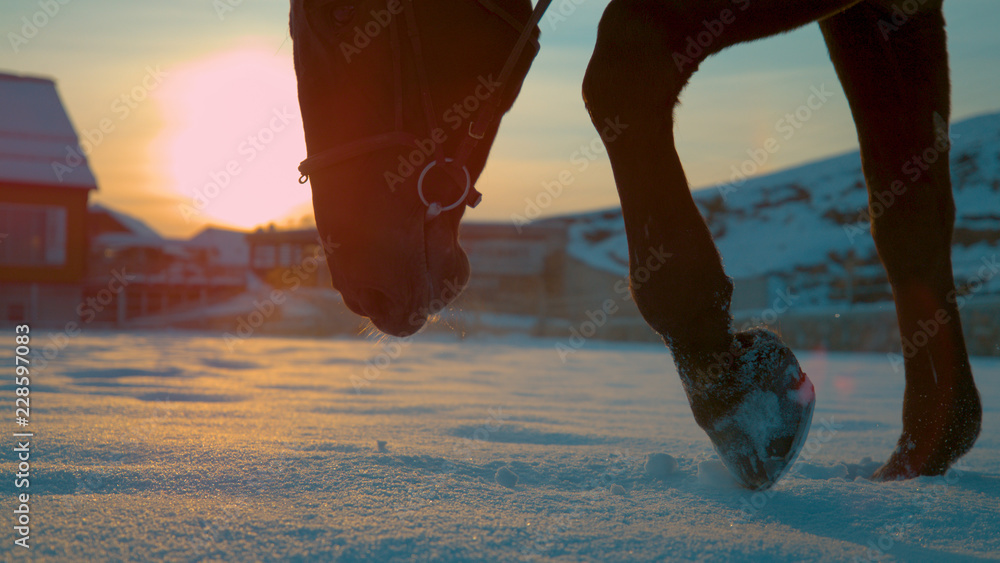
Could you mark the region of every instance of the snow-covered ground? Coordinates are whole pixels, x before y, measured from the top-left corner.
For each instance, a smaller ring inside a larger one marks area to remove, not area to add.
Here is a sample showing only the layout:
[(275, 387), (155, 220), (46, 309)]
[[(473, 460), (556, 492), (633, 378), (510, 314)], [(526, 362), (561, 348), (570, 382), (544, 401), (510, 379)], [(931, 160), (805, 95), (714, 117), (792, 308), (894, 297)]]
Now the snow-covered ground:
[[(440, 335), (405, 342), (252, 337), (230, 350), (219, 334), (88, 332), (73, 338), (48, 362), (36, 357), (31, 385), (31, 552), (12, 546), (14, 447), (9, 432), (2, 471), (10, 478), (3, 494), (6, 536), (0, 556), (8, 560), (133, 561), (508, 561), (837, 560), (976, 561), (1000, 557), (1000, 359), (973, 360), (985, 407), (984, 432), (975, 448), (949, 476), (878, 484), (861, 479), (888, 455), (899, 433), (902, 379), (884, 355), (799, 353), (800, 360), (817, 387), (818, 400), (809, 442), (797, 465), (770, 493), (753, 494), (735, 487), (715, 459), (709, 441), (692, 420), (669, 355), (663, 346), (590, 342), (561, 361), (557, 341), (516, 337), (461, 341)], [(665, 453), (677, 460), (676, 470), (649, 477), (643, 467), (649, 453)], [(36, 333), (32, 343), (40, 353), (51, 339)], [(13, 416), (13, 385), (3, 387)], [(11, 366), (12, 348), (0, 353)]]

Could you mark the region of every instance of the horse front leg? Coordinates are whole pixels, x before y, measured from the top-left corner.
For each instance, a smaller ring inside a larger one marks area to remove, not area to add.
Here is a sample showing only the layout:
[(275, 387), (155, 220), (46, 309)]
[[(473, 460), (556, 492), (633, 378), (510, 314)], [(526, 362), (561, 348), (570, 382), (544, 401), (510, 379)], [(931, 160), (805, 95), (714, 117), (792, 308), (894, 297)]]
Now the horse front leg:
[(891, 20), (891, 5), (885, 1), (863, 3), (820, 24), (851, 107), (858, 130), (872, 216), (872, 233), (893, 290), (903, 347), (906, 383), (903, 406), (903, 430), (891, 458), (874, 474), (875, 479), (886, 480), (943, 474), (957, 458), (970, 450), (980, 431), (982, 408), (969, 364), (955, 292), (950, 251), (955, 212), (950, 180), (948, 122), (950, 90), (943, 15), (940, 0), (922, 4), (922, 10), (896, 29), (886, 28), (883, 22)]
[[(774, 334), (761, 328), (734, 335), (729, 307), (733, 288), (708, 229), (693, 200), (674, 143), (672, 114), (681, 90), (702, 59), (728, 45), (773, 34), (829, 14), (857, 0), (804, 2), (720, 0), (683, 3), (634, 0), (613, 0), (600, 23), (596, 47), (584, 80), (584, 94), (591, 117), (606, 145), (620, 197), (629, 245), (632, 295), (643, 317), (663, 338), (671, 350), (697, 423), (706, 431), (724, 463), (744, 486), (751, 488), (769, 487), (793, 461), (807, 432), (814, 402), (813, 388), (790, 351)], [(690, 59), (685, 40), (707, 30), (705, 21), (711, 22), (713, 38), (698, 58)]]

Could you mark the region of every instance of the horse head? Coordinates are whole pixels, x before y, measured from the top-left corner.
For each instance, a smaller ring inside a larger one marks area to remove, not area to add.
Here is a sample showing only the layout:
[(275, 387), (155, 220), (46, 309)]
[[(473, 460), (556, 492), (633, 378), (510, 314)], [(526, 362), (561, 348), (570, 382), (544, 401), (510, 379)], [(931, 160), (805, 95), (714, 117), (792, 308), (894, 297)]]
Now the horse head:
[(465, 205), (476, 206), (479, 195), (474, 186), (484, 166), (502, 115), (512, 106), (537, 49), (538, 24), (528, 0), (291, 0), (290, 30), (293, 40), (299, 99), (309, 156), (299, 168), (311, 184), (316, 223), (326, 247), (333, 284), (353, 312), (368, 317), (379, 330), (399, 337), (413, 334), (435, 313), (453, 300), (467, 283), (471, 269), (457, 236)]

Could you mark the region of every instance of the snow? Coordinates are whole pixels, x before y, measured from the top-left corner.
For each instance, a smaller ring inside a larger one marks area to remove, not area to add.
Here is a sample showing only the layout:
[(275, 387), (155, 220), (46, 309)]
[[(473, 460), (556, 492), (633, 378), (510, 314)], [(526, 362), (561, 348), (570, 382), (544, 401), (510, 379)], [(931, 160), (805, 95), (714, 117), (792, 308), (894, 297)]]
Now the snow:
[(650, 453), (647, 457), (644, 467), (645, 474), (651, 477), (658, 478), (664, 478), (675, 473), (677, 469), (678, 465), (675, 459), (668, 454), (662, 453)]
[(96, 189), (97, 183), (80, 146), (78, 137), (58, 95), (54, 82), (48, 79), (0, 73), (0, 182), (37, 184)]
[[(694, 191), (693, 196), (712, 231), (728, 274), (737, 280), (781, 273), (794, 278), (795, 272), (812, 268), (842, 274), (842, 267), (830, 260), (831, 253), (842, 257), (853, 252), (858, 259), (877, 265), (859, 152), (853, 152), (770, 174)], [(952, 252), (957, 282), (975, 279), (983, 264), (993, 264), (1000, 253), (997, 225), (1000, 220), (1000, 112), (972, 118), (953, 124), (950, 135), (953, 191), (956, 207), (956, 234), (965, 229), (971, 235), (993, 236), (992, 241), (963, 242), (958, 235)], [(547, 221), (568, 223), (569, 237), (567, 253), (590, 266), (621, 276), (628, 271), (628, 250), (621, 210), (613, 209)], [(1000, 292), (1000, 276), (991, 276), (984, 284), (987, 292)], [(899, 180), (909, 187), (912, 179), (901, 170)], [(812, 305), (827, 305), (825, 297), (810, 299)], [(873, 270), (864, 274), (883, 275)]]
[[(458, 340), (452, 335), (423, 335), (407, 340), (276, 338), (255, 335), (233, 352), (219, 333), (104, 332), (87, 328), (79, 335), (34, 332), (31, 392), (31, 555), (38, 561), (134, 560), (389, 561), (609, 561), (720, 560), (763, 561), (976, 560), (1000, 556), (1000, 359), (972, 359), (985, 407), (983, 435), (950, 475), (881, 484), (862, 479), (890, 454), (899, 432), (903, 381), (884, 354), (796, 353), (817, 390), (812, 429), (798, 461), (773, 489), (755, 494), (737, 487), (694, 422), (668, 352), (660, 345), (590, 341), (563, 362), (553, 340), (519, 336)], [(646, 475), (650, 453), (674, 459), (671, 474)], [(12, 512), (14, 488), (7, 487), (3, 504)], [(1, 471), (14, 475), (13, 456), (7, 455)], [(9, 540), (3, 543), (4, 559), (18, 554)], [(12, 347), (0, 353), (10, 366)]]

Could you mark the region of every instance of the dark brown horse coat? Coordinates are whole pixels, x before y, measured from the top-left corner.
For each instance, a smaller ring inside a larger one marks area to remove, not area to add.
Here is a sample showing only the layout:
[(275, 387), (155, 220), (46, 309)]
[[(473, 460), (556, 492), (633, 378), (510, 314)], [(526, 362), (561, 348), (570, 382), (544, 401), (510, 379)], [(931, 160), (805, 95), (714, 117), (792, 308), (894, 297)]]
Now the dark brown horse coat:
[[(718, 448), (735, 439), (719, 429), (760, 389), (796, 389), (799, 401), (811, 401), (792, 355), (773, 334), (758, 330), (735, 334), (729, 309), (732, 288), (708, 229), (694, 203), (674, 145), (673, 114), (680, 92), (705, 58), (726, 48), (818, 21), (856, 122), (870, 201), (894, 199), (873, 221), (873, 236), (893, 289), (900, 332), (907, 341), (926, 343), (907, 352), (902, 434), (892, 455), (874, 477), (891, 479), (940, 474), (973, 446), (981, 425), (981, 406), (968, 361), (954, 290), (950, 253), (954, 213), (946, 143), (950, 100), (947, 55), (941, 0), (611, 0), (600, 23), (596, 47), (584, 79), (583, 92), (592, 120), (599, 130), (609, 119), (629, 126), (607, 147), (622, 205), (633, 272), (659, 251), (672, 258), (632, 292), (643, 316), (671, 348), (696, 418)], [(425, 140), (434, 136), (422, 114), (445, 111), (477, 86), (482, 77), (497, 73), (517, 37), (511, 24), (482, 8), (486, 1), (500, 7), (515, 23), (527, 21), (531, 8), (527, 0), (326, 0), (292, 0), (292, 25), (300, 99), (310, 155), (373, 133), (402, 128)], [(328, 260), (335, 285), (353, 311), (369, 317), (381, 330), (398, 335), (412, 334), (468, 281), (468, 264), (456, 238), (462, 206), (429, 220), (411, 177), (387, 187), (383, 172), (394, 169), (402, 150), (387, 146), (311, 174), (316, 218), (321, 234), (339, 242)], [(346, 58), (340, 46), (384, 10), (392, 12), (412, 8), (422, 37), (428, 86), (422, 93), (413, 72), (414, 57), (393, 51), (391, 35), (405, 31), (388, 23)], [(808, 413), (791, 401), (784, 425), (798, 430), (768, 437), (757, 449), (788, 465), (808, 424)], [(915, 182), (902, 170), (930, 146), (943, 153)], [(492, 126), (467, 165), (473, 184), (482, 169), (497, 128)], [(499, 109), (509, 109), (532, 58), (529, 51), (520, 61)], [(457, 150), (466, 126), (459, 118), (460, 127), (444, 131), (439, 155)], [(781, 471), (748, 470), (747, 486), (768, 485)], [(440, 198), (454, 197), (454, 179), (439, 176)], [(707, 30), (712, 36), (691, 50), (689, 41)]]

